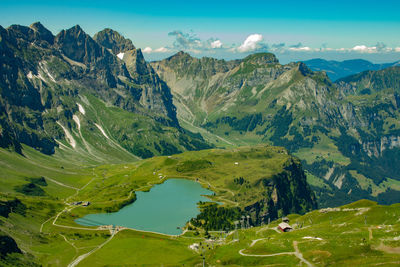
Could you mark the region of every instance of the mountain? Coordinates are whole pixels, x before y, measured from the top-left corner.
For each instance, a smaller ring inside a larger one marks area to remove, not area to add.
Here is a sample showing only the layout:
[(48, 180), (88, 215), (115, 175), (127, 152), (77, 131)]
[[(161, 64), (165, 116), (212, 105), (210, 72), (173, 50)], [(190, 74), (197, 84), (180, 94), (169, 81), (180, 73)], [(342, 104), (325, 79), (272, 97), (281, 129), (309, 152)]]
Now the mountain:
[[(191, 129), (202, 128), (222, 138), (231, 144), (239, 145), (267, 143), (285, 147), (302, 159), (310, 182), (317, 193), (320, 206), (327, 206), (343, 204), (362, 198), (368, 198), (387, 203), (399, 202), (391, 190), (398, 192), (400, 177), (391, 166), (397, 166), (400, 143), (398, 142), (400, 126), (397, 122), (400, 117), (396, 82), (399, 76), (396, 72), (398, 66), (371, 77), (371, 95), (354, 95), (355, 90), (348, 77), (339, 83), (332, 83), (325, 73), (312, 71), (302, 62), (281, 65), (273, 54), (264, 53), (251, 55), (242, 60), (226, 61), (207, 58), (198, 59), (181, 52), (169, 58), (150, 64), (171, 89), (181, 124)], [(364, 83), (368, 83), (368, 79), (364, 77)]]
[(391, 90), (395, 92), (400, 92), (400, 66), (394, 66), (378, 71), (366, 71), (353, 75), (337, 80), (336, 82), (342, 90), (346, 92), (346, 94), (357, 95), (369, 95), (374, 94), (385, 91)]
[(388, 67), (400, 65), (400, 61), (395, 62), (393, 63), (375, 64), (369, 61), (361, 59), (347, 60), (343, 61), (327, 60), (321, 59), (317, 58), (319, 59), (314, 59), (303, 61), (311, 70), (316, 71), (325, 71), (330, 79), (333, 81), (335, 81), (341, 78), (354, 74), (368, 70), (380, 70)]
[[(41, 23), (34, 23), (29, 27), (13, 25), (6, 29), (0, 27), (0, 89), (0, 143), (1, 147), (13, 147), (15, 151), (22, 153), (22, 144), (30, 146), (46, 154), (52, 154), (60, 150), (78, 153), (89, 161), (103, 162), (124, 160), (163, 154), (169, 154), (209, 147), (200, 135), (195, 135), (181, 128), (177, 120), (169, 87), (159, 78), (150, 65), (146, 63), (140, 50), (135, 48), (131, 41), (108, 29), (98, 33), (94, 39), (87, 34), (77, 25), (54, 36)], [(121, 60), (116, 53), (125, 52), (125, 60)]]
[[(54, 35), (38, 22), (28, 27), (15, 25), (5, 29), (0, 26), (0, 207), (0, 266), (57, 266), (135, 264), (199, 265), (206, 260), (214, 265), (268, 265), (277, 263), (291, 265), (305, 264), (346, 265), (357, 263), (397, 263), (399, 257), (384, 253), (398, 251), (397, 227), (399, 206), (381, 207), (370, 201), (361, 201), (344, 207), (308, 212), (320, 206), (338, 205), (365, 197), (387, 203), (399, 201), (400, 177), (395, 166), (399, 166), (400, 146), (398, 67), (375, 72), (366, 72), (332, 83), (324, 72), (314, 72), (301, 62), (282, 65), (272, 53), (262, 53), (251, 55), (241, 60), (226, 61), (209, 58), (198, 59), (182, 52), (162, 61), (147, 63), (132, 42), (111, 29), (106, 29), (90, 37), (78, 25)], [(137, 230), (89, 221), (92, 226), (77, 225), (76, 219), (92, 213), (109, 213), (121, 210), (139, 197), (138, 191), (148, 191), (171, 177), (192, 180), (213, 191), (209, 202), (199, 202), (199, 214), (185, 225), (183, 236), (171, 236)], [(289, 217), (296, 232), (280, 234), (276, 218)], [(339, 235), (347, 242), (336, 242)], [(215, 145), (225, 149), (211, 148)]]

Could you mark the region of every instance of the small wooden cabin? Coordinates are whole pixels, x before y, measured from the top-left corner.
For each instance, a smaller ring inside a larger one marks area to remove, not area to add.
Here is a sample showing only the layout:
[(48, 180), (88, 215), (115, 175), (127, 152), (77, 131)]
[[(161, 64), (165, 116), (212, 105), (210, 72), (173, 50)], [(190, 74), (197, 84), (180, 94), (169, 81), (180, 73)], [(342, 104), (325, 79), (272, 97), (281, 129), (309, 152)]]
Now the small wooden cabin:
[(289, 232), (293, 230), (291, 226), (287, 223), (283, 222), (279, 224), (278, 227), (282, 232)]

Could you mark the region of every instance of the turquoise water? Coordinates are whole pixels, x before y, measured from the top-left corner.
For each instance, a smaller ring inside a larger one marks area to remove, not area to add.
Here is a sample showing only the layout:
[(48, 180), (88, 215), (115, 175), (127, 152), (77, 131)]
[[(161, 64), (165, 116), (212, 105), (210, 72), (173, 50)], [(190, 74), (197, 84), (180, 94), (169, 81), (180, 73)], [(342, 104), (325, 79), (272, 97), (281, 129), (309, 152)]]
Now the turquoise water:
[(86, 226), (101, 225), (115, 225), (127, 227), (139, 230), (151, 231), (165, 234), (176, 235), (182, 232), (178, 227), (183, 227), (188, 220), (197, 216), (200, 212), (196, 204), (200, 201), (211, 201), (202, 195), (211, 195), (213, 192), (204, 188), (198, 183), (190, 180), (178, 179), (169, 179), (162, 184), (156, 185), (148, 192), (136, 192), (137, 200), (133, 203), (123, 208), (117, 212), (113, 213), (90, 214), (80, 219), (75, 220), (78, 223)]

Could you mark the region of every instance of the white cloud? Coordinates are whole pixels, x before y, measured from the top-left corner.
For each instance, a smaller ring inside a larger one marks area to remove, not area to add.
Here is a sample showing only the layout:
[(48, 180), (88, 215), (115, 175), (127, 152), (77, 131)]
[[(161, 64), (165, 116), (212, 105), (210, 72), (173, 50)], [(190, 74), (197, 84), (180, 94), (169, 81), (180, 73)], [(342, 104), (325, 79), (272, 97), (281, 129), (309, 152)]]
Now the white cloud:
[(376, 46), (370, 47), (369, 47), (365, 45), (357, 45), (355, 46), (351, 49), (351, 50), (362, 53), (375, 53), (377, 52), (377, 48)]
[(304, 52), (310, 51), (313, 49), (311, 48), (306, 46), (304, 47), (290, 47), (289, 50), (291, 51), (302, 52), (306, 51)]
[(260, 34), (250, 34), (246, 39), (238, 48), (238, 51), (241, 52), (245, 52), (257, 50), (258, 46), (259, 43), (262, 42), (263, 38), (264, 37)]
[(215, 49), (217, 48), (221, 48), (223, 44), (222, 43), (220, 40), (216, 40), (212, 42), (211, 43), (211, 48)]
[(146, 47), (141, 51), (144, 53), (150, 54), (151, 53), (164, 53), (171, 52), (171, 50), (165, 47), (161, 47), (156, 49), (152, 49), (151, 47)]
[(153, 51), (159, 53), (164, 53), (169, 52), (169, 49), (165, 47), (161, 47), (156, 49)]
[(144, 53), (151, 53), (153, 51), (151, 47), (146, 47), (141, 51)]
[(231, 53), (252, 53), (269, 51), (273, 53), (278, 53), (282, 54), (289, 53), (339, 53), (343, 54), (347, 53), (352, 54), (360, 53), (371, 54), (400, 52), (400, 47), (388, 47), (384, 42), (378, 42), (374, 45), (369, 46), (361, 44), (350, 47), (330, 47), (325, 43), (321, 44), (318, 48), (305, 45), (300, 42), (292, 45), (287, 45), (284, 43), (267, 44), (264, 40), (263, 35), (256, 33), (248, 35), (246, 39), (240, 44), (231, 44), (223, 43), (218, 37), (213, 37), (205, 40), (200, 38), (193, 32), (186, 33), (176, 30), (167, 35), (174, 38), (174, 39), (172, 44), (154, 49), (150, 47), (145, 47), (142, 51), (143, 53), (150, 54), (161, 53), (159, 54), (176, 52), (181, 50), (195, 54), (209, 55), (213, 54), (217, 54), (221, 55)]

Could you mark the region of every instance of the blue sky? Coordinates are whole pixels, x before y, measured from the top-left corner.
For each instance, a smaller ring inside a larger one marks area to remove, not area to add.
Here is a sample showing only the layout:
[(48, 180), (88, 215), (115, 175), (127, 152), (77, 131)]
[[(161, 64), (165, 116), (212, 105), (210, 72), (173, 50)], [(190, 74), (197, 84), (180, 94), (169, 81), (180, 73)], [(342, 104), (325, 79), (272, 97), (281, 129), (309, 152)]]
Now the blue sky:
[(163, 58), (181, 50), (187, 51), (195, 56), (210, 56), (229, 59), (242, 57), (258, 51), (269, 51), (275, 53), (282, 62), (301, 60), (317, 57), (340, 60), (352, 58), (362, 58), (377, 62), (388, 62), (400, 60), (400, 1), (394, 0), (373, 1), (369, 0), (337, 0), (317, 1), (311, 0), (295, 1), (291, 0), (281, 1), (227, 1), (209, 0), (185, 2), (172, 0), (166, 1), (134, 1), (108, 0), (88, 1), (82, 0), (54, 1), (0, 0), (0, 25), (7, 27), (12, 24), (28, 25), (36, 21), (40, 21), (55, 34), (62, 30), (78, 24), (88, 33), (92, 35), (106, 27), (116, 30), (134, 42), (135, 46), (142, 48), (147, 59), (151, 60)]

